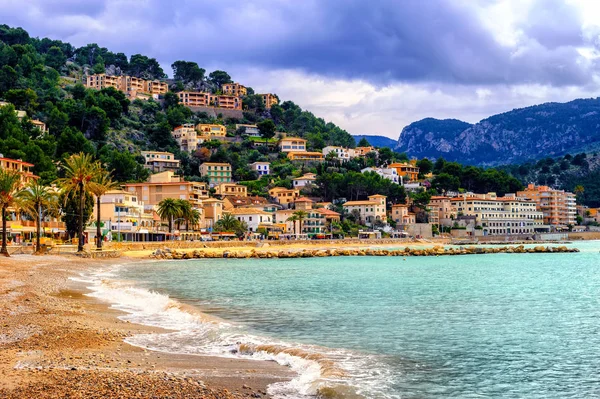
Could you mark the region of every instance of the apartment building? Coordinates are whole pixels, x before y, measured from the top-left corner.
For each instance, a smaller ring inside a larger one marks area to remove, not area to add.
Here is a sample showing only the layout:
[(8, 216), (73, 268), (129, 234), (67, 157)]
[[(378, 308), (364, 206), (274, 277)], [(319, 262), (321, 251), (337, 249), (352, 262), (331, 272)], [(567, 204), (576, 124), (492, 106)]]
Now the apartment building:
[(256, 171), (259, 176), (268, 175), (270, 174), (270, 162), (266, 162), (258, 161), (251, 164), (250, 163), (251, 170)]
[(452, 198), (451, 200), (452, 206), (456, 208), (457, 216), (459, 218), (463, 216), (470, 217), (474, 217), (476, 225), (482, 227), (483, 235), (501, 235), (524, 234), (533, 234), (537, 231), (548, 230), (544, 225), (544, 214), (537, 209), (535, 202), (519, 198), (514, 194), (508, 194), (504, 197), (497, 197), (495, 193), (490, 193), (486, 194), (475, 194), (468, 196)]
[(181, 150), (185, 152), (193, 152), (197, 150), (198, 146), (198, 137), (196, 129), (193, 124), (184, 124), (183, 126), (178, 126), (173, 130), (171, 134), (178, 144)]
[(208, 162), (200, 165), (199, 170), (202, 177), (208, 177), (210, 187), (213, 187), (219, 184), (224, 183), (232, 183), (232, 174), (231, 165), (228, 163), (212, 163)]
[(358, 201), (349, 201), (343, 204), (344, 210), (351, 214), (357, 214), (360, 224), (373, 225), (377, 220), (383, 223), (387, 223), (386, 200), (386, 196), (377, 194), (375, 195), (368, 196), (368, 200)]
[(368, 167), (361, 170), (361, 173), (365, 173), (370, 172), (376, 173), (380, 176), (391, 181), (396, 184), (402, 184), (402, 178), (398, 176), (397, 170), (394, 168), (384, 168)]
[(274, 199), (278, 204), (284, 205), (288, 205), (291, 203), (295, 202), (296, 199), (299, 198), (300, 190), (298, 189), (289, 189), (281, 187), (275, 187), (271, 189), (270, 188), (269, 193), (270, 197)]
[(457, 210), (452, 204), (451, 197), (441, 196), (432, 196), (428, 205), (429, 213), (430, 217), (429, 219), (430, 223), (437, 225), (451, 226), (453, 221), (457, 216)]
[(278, 98), (273, 94), (268, 93), (266, 94), (259, 94), (264, 104), (266, 109), (270, 109), (273, 105), (277, 105), (279, 102)]
[(302, 176), (295, 178), (292, 179), (293, 187), (299, 189), (304, 187), (308, 185), (314, 185), (316, 182), (316, 174), (312, 173), (307, 173)]
[(118, 76), (108, 76), (105, 74), (88, 75), (84, 86), (91, 88), (98, 89), (98, 90), (109, 87), (112, 87), (127, 94), (131, 98), (135, 98), (139, 94), (145, 94), (157, 96), (165, 94), (168, 90), (168, 84), (157, 80), (146, 80), (128, 75)]
[(574, 193), (553, 189), (547, 186), (537, 186), (533, 184), (529, 184), (525, 190), (517, 192), (517, 196), (535, 202), (540, 210), (543, 212), (544, 223), (554, 227), (564, 227), (576, 224), (576, 197)]
[(179, 97), (179, 101), (182, 105), (190, 107), (208, 107), (210, 104), (209, 93), (199, 92), (182, 91), (177, 93), (178, 97)]
[(244, 86), (238, 83), (227, 83), (222, 85), (222, 90), (223, 94), (233, 96), (239, 97), (247, 95), (247, 88)]
[(215, 107), (230, 109), (235, 110), (242, 110), (242, 101), (240, 97), (228, 95), (217, 95), (219, 96), (214, 96), (213, 103)]
[(397, 227), (416, 223), (416, 214), (409, 212), (409, 206), (405, 204), (396, 204), (392, 205), (391, 212), (391, 217), (393, 221), (397, 224)]
[(307, 140), (296, 137), (287, 137), (281, 139), (278, 144), (278, 146), (281, 152), (306, 152), (306, 146)]
[[(104, 224), (105, 228), (114, 232), (118, 231), (123, 232), (134, 232), (139, 231), (142, 227), (150, 231), (158, 227), (160, 223), (154, 220), (153, 212), (149, 211), (144, 208), (144, 203), (140, 201), (136, 193), (122, 190), (110, 190), (100, 197), (100, 208), (101, 220)], [(94, 200), (94, 209), (93, 214), (97, 215), (97, 202)]]
[(389, 165), (389, 168), (393, 168), (396, 169), (398, 176), (402, 177), (404, 181), (414, 181), (418, 180), (419, 171), (419, 167), (416, 166), (416, 162), (412, 161), (409, 163), (405, 162), (399, 163), (393, 163)]
[(180, 160), (174, 159), (174, 154), (169, 152), (151, 151), (142, 151), (141, 154), (144, 157), (145, 161), (144, 167), (148, 169), (154, 173), (169, 171), (175, 172), (179, 169), (180, 165)]
[(215, 186), (215, 195), (223, 197), (229, 196), (242, 197), (247, 197), (247, 188), (246, 186), (234, 183), (221, 183)]
[(28, 183), (33, 180), (40, 178), (31, 172), (30, 168), (34, 167), (34, 165), (30, 163), (25, 162), (20, 159), (15, 160), (15, 159), (6, 158), (0, 153), (0, 170), (11, 170), (15, 171), (19, 173), (21, 177), (21, 183), (24, 185)]
[(150, 209), (158, 205), (162, 200), (167, 198), (189, 200), (193, 207), (200, 209), (202, 206), (202, 201), (209, 198), (209, 191), (206, 183), (202, 182), (194, 182), (184, 181), (182, 177), (176, 175), (170, 171), (167, 171), (151, 175), (148, 182), (140, 183), (129, 183), (124, 185), (126, 191), (137, 195), (138, 201), (142, 201), (146, 209)]

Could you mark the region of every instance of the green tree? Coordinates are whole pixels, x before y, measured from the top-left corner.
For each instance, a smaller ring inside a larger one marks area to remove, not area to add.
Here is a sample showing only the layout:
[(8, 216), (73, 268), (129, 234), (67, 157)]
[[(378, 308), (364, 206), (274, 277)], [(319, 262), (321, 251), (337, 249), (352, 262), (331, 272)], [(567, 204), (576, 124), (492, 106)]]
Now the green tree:
[(19, 208), (23, 210), (27, 214), (34, 219), (36, 227), (36, 253), (41, 253), (41, 221), (44, 215), (55, 215), (58, 209), (58, 195), (55, 190), (45, 185), (38, 179), (29, 182), (27, 186), (20, 192), (18, 198)]
[(230, 76), (227, 72), (219, 70), (215, 70), (209, 74), (209, 81), (216, 85), (220, 90), (222, 86), (222, 85), (227, 83), (231, 83), (232, 81), (231, 77)]
[(364, 136), (358, 143), (357, 146), (360, 147), (369, 147), (370, 145), (370, 143), (368, 141)]
[(425, 176), (433, 171), (433, 162), (431, 161), (427, 158), (424, 158), (417, 161), (416, 166), (419, 167), (419, 173), (421, 176)]
[(306, 211), (300, 210), (298, 210), (293, 213), (298, 219), (300, 233), (301, 232), (302, 234), (303, 230), (303, 220), (307, 218), (308, 214)]
[(297, 234), (296, 229), (296, 223), (299, 219), (297, 215), (293, 214), (285, 220), (292, 223), (294, 235), (296, 235)]
[(184, 61), (179, 60), (174, 62), (171, 66), (173, 70), (175, 80), (180, 80), (184, 82), (201, 82), (204, 78), (205, 73), (205, 69), (199, 67), (197, 63)]
[(257, 124), (257, 126), (261, 135), (261, 137), (265, 139), (265, 145), (268, 145), (268, 141), (275, 136), (276, 127), (272, 120), (268, 119), (265, 119)]
[(97, 174), (94, 177), (94, 185), (90, 187), (90, 191), (96, 198), (97, 217), (96, 218), (96, 238), (97, 250), (102, 250), (101, 216), (101, 197), (109, 191), (118, 188), (119, 184), (112, 180), (110, 172), (103, 170), (99, 170)]
[(9, 255), (7, 247), (7, 232), (6, 217), (7, 209), (14, 204), (19, 193), (20, 181), (21, 176), (18, 172), (6, 169), (0, 169), (0, 203), (2, 222), (2, 245), (0, 253), (8, 257)]
[(84, 213), (86, 197), (89, 196), (92, 191), (97, 185), (96, 180), (102, 171), (100, 164), (92, 159), (91, 155), (82, 153), (72, 155), (62, 163), (62, 167), (65, 177), (58, 180), (58, 185), (63, 192), (72, 192), (77, 196), (79, 201), (78, 218), (78, 252), (84, 251), (84, 238), (83, 234), (84, 226)]
[(159, 202), (157, 210), (157, 213), (162, 220), (167, 220), (168, 224), (168, 229), (169, 233), (172, 233), (173, 224), (173, 220), (181, 216), (181, 208), (180, 204), (177, 200), (170, 198), (166, 198)]

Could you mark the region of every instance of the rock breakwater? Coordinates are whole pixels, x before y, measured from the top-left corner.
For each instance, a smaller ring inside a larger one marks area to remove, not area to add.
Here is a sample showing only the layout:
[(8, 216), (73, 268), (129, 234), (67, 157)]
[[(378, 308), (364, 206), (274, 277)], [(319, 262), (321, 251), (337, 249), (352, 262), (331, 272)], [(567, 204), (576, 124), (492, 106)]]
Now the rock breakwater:
[(399, 256), (403, 257), (414, 256), (445, 256), (508, 253), (569, 253), (580, 252), (575, 248), (569, 248), (565, 246), (538, 246), (527, 248), (522, 246), (484, 247), (477, 247), (473, 246), (457, 248), (445, 248), (441, 246), (430, 248), (423, 248), (407, 247), (403, 249), (321, 249), (288, 250), (240, 251), (204, 251), (200, 249), (186, 252), (173, 250), (168, 248), (156, 250), (150, 257), (157, 259), (189, 259), (222, 258), (244, 259), (251, 258), (300, 258), (342, 256)]

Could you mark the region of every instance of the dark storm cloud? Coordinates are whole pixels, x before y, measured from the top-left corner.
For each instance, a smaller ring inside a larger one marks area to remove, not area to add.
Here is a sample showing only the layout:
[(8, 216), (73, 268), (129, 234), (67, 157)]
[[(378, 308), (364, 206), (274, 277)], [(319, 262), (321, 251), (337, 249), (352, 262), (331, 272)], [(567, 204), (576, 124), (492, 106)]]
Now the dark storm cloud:
[[(270, 69), (292, 68), (309, 73), (344, 79), (362, 79), (379, 84), (398, 82), (445, 82), (471, 85), (537, 83), (559, 86), (585, 84), (591, 80), (591, 71), (574, 47), (581, 42), (580, 21), (563, 0), (538, 0), (528, 26), (522, 27), (525, 36), (514, 48), (501, 45), (479, 19), (473, 7), (459, 6), (456, 0), (301, 0), (258, 0), (253, 2), (228, 0), (193, 1), (189, 0), (142, 0), (66, 1), (25, 0), (42, 13), (22, 13), (22, 6), (4, 20), (11, 24), (11, 17), (28, 29), (42, 35), (46, 32), (65, 32), (80, 45), (85, 42), (95, 42), (112, 49), (129, 53), (147, 53), (167, 65), (177, 59), (194, 60), (202, 66), (213, 65)], [(57, 21), (60, 15), (87, 17), (87, 23), (72, 17)], [(40, 19), (40, 15), (50, 15), (54, 17)]]

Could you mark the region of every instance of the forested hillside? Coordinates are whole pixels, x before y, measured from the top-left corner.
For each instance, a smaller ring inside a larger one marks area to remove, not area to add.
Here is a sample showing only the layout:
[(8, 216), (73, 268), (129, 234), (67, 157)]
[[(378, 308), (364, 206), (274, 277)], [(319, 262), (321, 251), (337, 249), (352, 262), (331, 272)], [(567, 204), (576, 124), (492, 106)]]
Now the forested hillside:
[[(204, 112), (195, 113), (180, 104), (175, 93), (168, 93), (162, 101), (129, 100), (123, 93), (111, 88), (100, 90), (87, 89), (81, 84), (85, 75), (94, 73), (125, 74), (147, 79), (162, 79), (167, 77), (157, 60), (145, 55), (116, 53), (92, 43), (79, 48), (58, 40), (33, 38), (23, 29), (0, 25), (0, 100), (12, 104), (0, 108), (0, 152), (6, 157), (22, 159), (35, 165), (33, 171), (48, 182), (60, 174), (56, 165), (65, 155), (80, 152), (91, 153), (105, 163), (118, 181), (137, 181), (146, 179), (148, 172), (141, 166), (140, 150), (169, 150), (182, 160), (182, 172), (192, 178), (198, 175), (198, 165), (205, 160), (225, 159), (233, 164), (236, 178), (241, 180), (251, 174), (247, 163), (265, 156), (251, 147), (251, 143), (241, 141), (220, 152), (217, 143), (208, 144), (206, 150), (191, 154), (181, 153), (171, 136), (172, 128), (185, 123), (214, 123), (226, 125), (230, 134), (235, 136), (235, 124), (256, 123), (266, 120), (273, 120), (276, 131), (307, 138), (309, 149), (319, 149), (327, 145), (355, 146), (353, 137), (332, 123), (328, 123), (290, 101), (284, 101), (268, 110), (252, 89), (243, 102), (247, 108), (240, 119), (207, 116)], [(171, 82), (171, 91), (195, 88), (219, 92), (221, 84), (233, 81), (226, 71), (213, 71), (205, 77), (205, 71), (194, 62), (178, 60), (173, 62), (174, 78)], [(43, 134), (30, 123), (34, 118), (46, 123), (49, 133)], [(18, 110), (26, 111), (27, 116), (19, 121), (12, 105)]]

